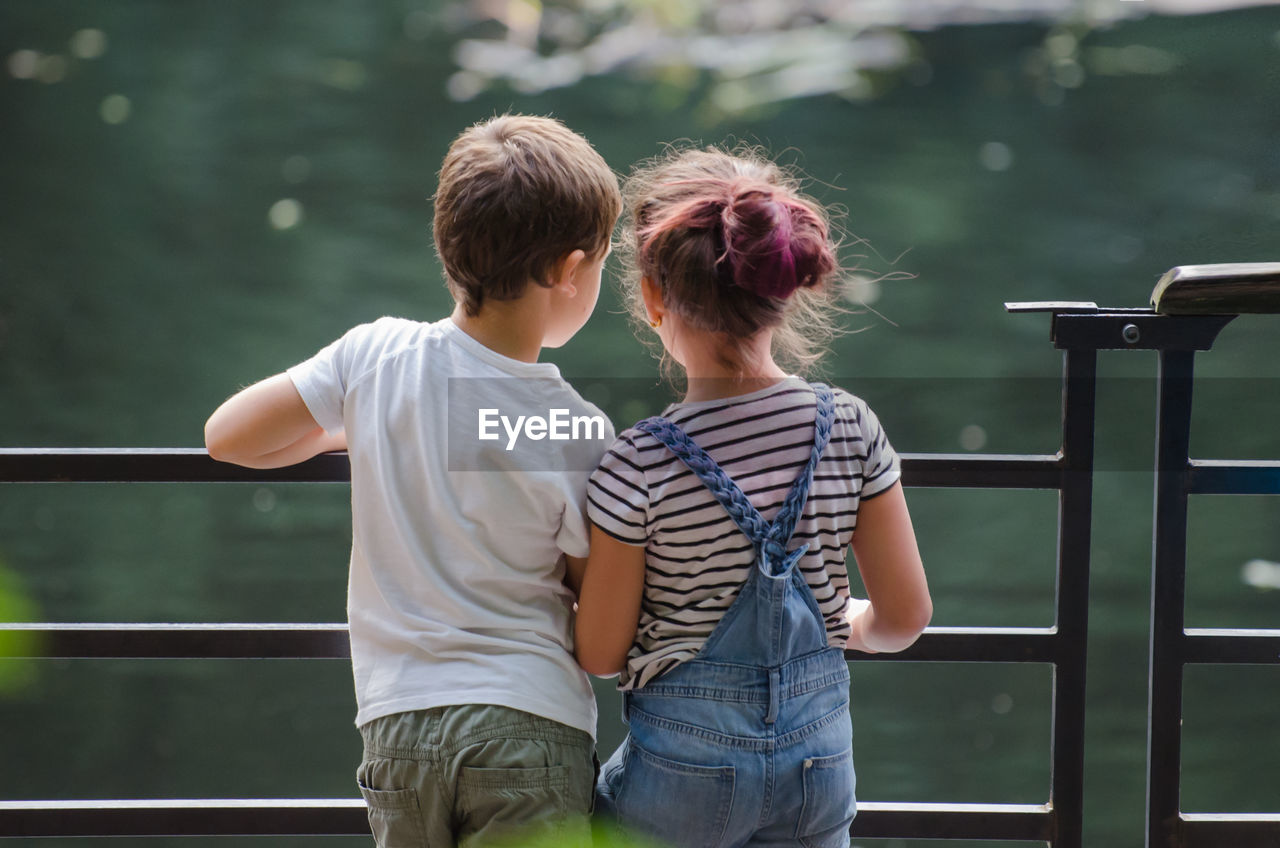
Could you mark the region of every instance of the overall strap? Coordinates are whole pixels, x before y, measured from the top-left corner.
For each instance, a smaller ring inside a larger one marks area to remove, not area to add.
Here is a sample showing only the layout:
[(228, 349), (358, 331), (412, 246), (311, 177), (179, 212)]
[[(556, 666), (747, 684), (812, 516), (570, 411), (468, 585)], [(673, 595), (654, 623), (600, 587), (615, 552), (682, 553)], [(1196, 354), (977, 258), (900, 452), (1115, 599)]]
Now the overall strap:
[(829, 440), (834, 419), (834, 398), (830, 388), (823, 384), (811, 384), (817, 399), (814, 441), (808, 462), (791, 487), (773, 523), (766, 522), (742, 491), (719, 465), (676, 424), (663, 417), (652, 417), (637, 423), (636, 428), (652, 435), (672, 451), (706, 486), (756, 548), (762, 571), (771, 576), (784, 572), (807, 550), (807, 545), (788, 553), (785, 547), (793, 532), (806, 500), (816, 466)]

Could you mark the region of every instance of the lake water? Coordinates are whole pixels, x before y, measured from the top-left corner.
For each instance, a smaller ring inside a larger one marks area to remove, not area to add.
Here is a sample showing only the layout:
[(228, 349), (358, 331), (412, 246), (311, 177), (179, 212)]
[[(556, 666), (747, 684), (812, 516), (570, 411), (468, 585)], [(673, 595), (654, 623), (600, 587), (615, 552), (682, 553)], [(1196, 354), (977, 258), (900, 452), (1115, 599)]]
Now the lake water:
[[(709, 78), (679, 67), (649, 76), (617, 73), (534, 95), (498, 85), (463, 103), (449, 98), (445, 83), (457, 71), (443, 9), (405, 4), (20, 2), (0, 6), (0, 443), (9, 446), (196, 446), (207, 414), (234, 389), (305, 358), (353, 324), (390, 314), (434, 320), (450, 308), (430, 242), (430, 198), (442, 153), (461, 127), (505, 109), (558, 116), (588, 136), (618, 171), (676, 138), (755, 141), (804, 167), (817, 197), (845, 208), (846, 260), (873, 276), (906, 273), (857, 291), (875, 310), (851, 316), (824, 374), (872, 401), (899, 451), (1054, 452), (1060, 363), (1043, 316), (1005, 314), (1003, 301), (1060, 299), (1140, 307), (1163, 270), (1178, 264), (1280, 260), (1280, 9), (1262, 8), (1198, 17), (1140, 17), (1100, 28), (1031, 22), (901, 33), (912, 60), (868, 75), (852, 96), (824, 95), (725, 113)], [(0, 662), (0, 798), (352, 797), (359, 750), (348, 664), (328, 661), (5, 661)], [(0, 487), (0, 586), (11, 616), (54, 621), (342, 621), (350, 528), (343, 485), (35, 485)], [(1086, 751), (1086, 845), (1135, 845), (1142, 839), (1154, 357), (1143, 352), (1101, 355)], [(1048, 795), (1050, 672), (1042, 666), (855, 665), (854, 714), (860, 797), (867, 800), (1042, 803)], [(935, 625), (1049, 625), (1053, 617), (1054, 494), (915, 490), (908, 493), (936, 601)], [(1183, 809), (1242, 812), (1280, 809), (1275, 722), (1280, 668), (1189, 668), (1186, 682)], [(1197, 498), (1192, 501), (1187, 613), (1190, 626), (1280, 627), (1280, 593), (1264, 577), (1280, 553), (1274, 498)], [(1276, 458), (1277, 318), (1241, 317), (1199, 361), (1193, 452), (1202, 457)], [(632, 335), (611, 293), (583, 332), (548, 358), (583, 385), (605, 386), (608, 411), (622, 427), (662, 402), (654, 363)], [(601, 750), (621, 738), (614, 696), (601, 681)], [(265, 838), (204, 840), (198, 845), (307, 844)]]

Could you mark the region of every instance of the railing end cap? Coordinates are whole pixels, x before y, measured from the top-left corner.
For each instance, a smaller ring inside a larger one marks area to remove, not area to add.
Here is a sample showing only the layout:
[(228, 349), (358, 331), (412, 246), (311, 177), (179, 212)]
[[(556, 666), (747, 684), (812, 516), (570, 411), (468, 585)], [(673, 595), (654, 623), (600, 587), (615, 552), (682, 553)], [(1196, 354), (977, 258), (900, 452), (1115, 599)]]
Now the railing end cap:
[(1069, 314), (1089, 314), (1096, 313), (1100, 310), (1096, 303), (1092, 302), (1062, 301), (1030, 301), (1028, 302), (1005, 302), (1004, 306), (1007, 312), (1014, 313), (1047, 312)]

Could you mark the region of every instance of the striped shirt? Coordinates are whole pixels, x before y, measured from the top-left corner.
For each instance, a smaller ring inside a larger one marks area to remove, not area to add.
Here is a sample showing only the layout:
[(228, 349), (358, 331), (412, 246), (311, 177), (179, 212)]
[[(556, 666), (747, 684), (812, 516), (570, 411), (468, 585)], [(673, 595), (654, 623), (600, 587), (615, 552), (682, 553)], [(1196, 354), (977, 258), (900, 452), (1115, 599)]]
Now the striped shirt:
[[(754, 547), (700, 480), (655, 437), (634, 428), (622, 432), (589, 480), (588, 515), (595, 526), (624, 543), (645, 546), (646, 573), (638, 629), (618, 685), (623, 689), (638, 688), (679, 663), (695, 656), (738, 594), (754, 562)], [(788, 548), (809, 545), (798, 565), (813, 592), (826, 623), (829, 645), (842, 647), (850, 632), (843, 615), (850, 595), (846, 556), (856, 523), (860, 500), (888, 490), (899, 478), (899, 461), (867, 403), (843, 390), (835, 389), (835, 417), (830, 441), (817, 467), (809, 496)], [(815, 396), (806, 382), (793, 376), (766, 389), (731, 398), (671, 405), (662, 414), (678, 425), (714, 459), (738, 485), (767, 521), (772, 521), (792, 484), (806, 466), (814, 440)]]

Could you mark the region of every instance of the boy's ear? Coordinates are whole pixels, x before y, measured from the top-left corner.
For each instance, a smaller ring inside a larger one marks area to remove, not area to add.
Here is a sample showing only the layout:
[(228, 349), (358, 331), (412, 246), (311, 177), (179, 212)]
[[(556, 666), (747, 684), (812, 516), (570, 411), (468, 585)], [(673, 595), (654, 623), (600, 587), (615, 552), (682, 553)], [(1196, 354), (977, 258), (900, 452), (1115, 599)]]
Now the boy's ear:
[(576, 272), (586, 258), (585, 252), (580, 249), (575, 249), (568, 254), (552, 269), (552, 288), (563, 288), (566, 294), (572, 296), (576, 294), (576, 286), (574, 280)]

